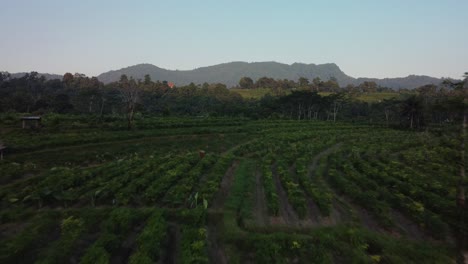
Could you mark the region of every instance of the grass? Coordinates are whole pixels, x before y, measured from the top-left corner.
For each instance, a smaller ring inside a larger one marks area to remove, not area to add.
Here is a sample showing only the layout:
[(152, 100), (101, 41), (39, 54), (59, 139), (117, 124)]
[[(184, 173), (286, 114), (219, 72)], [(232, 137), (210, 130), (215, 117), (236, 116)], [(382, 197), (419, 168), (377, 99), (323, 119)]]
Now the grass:
[[(397, 98), (400, 97), (400, 94), (396, 92), (378, 92), (376, 93), (361, 94), (355, 98), (360, 101), (371, 103), (379, 102), (385, 99)], [(230, 90), (239, 94), (246, 99), (259, 99), (268, 94), (275, 95), (270, 88), (247, 89), (233, 88)], [(322, 96), (327, 96), (333, 93), (330, 92), (318, 92)]]

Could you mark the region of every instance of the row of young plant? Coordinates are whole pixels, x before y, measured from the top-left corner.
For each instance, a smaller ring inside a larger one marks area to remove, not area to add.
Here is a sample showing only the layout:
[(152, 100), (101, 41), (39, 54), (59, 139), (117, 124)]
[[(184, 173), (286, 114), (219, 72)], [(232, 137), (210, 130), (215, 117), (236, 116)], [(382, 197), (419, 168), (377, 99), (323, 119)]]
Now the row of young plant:
[[(84, 209), (82, 210), (72, 210), (62, 214), (62, 219), (59, 226), (60, 233), (58, 239), (48, 243), (46, 248), (40, 252), (35, 263), (53, 264), (57, 264), (69, 262), (78, 261), (81, 256), (79, 254), (76, 250), (83, 241), (87, 235), (98, 231), (99, 224), (103, 220), (109, 211), (101, 210)], [(44, 233), (44, 237), (50, 234)]]
[(207, 211), (203, 204), (200, 204), (192, 209), (181, 209), (174, 213), (178, 224), (174, 227), (180, 231), (180, 241), (179, 248), (174, 248), (172, 253), (174, 257), (173, 261), (176, 263), (198, 263), (202, 264), (209, 263), (208, 240), (208, 232), (206, 226), (206, 221)]
[(304, 193), (297, 182), (292, 176), (286, 161), (279, 158), (276, 163), (276, 168), (272, 167), (274, 171), (276, 169), (277, 174), (286, 193), (289, 201), (299, 217), (299, 218), (304, 219), (307, 213), (307, 209), (306, 198)]
[(461, 159), (458, 150), (458, 146), (452, 146), (450, 147), (437, 145), (431, 142), (427, 142), (424, 144), (400, 153), (399, 157), (401, 162), (423, 174), (427, 175), (431, 175), (432, 178), (441, 181), (450, 181), (451, 184), (456, 184), (456, 180), (454, 176), (459, 173), (458, 163)]
[(161, 211), (156, 210), (158, 211), (154, 211), (148, 219), (144, 228), (138, 236), (136, 240), (136, 250), (132, 254), (129, 259), (128, 263), (133, 264), (148, 264), (161, 262), (162, 254), (162, 250), (167, 237), (168, 225)]
[(387, 159), (387, 163), (377, 161), (369, 162), (361, 158), (355, 153), (351, 152), (346, 160), (334, 157), (331, 166), (340, 170), (330, 169), (330, 182), (362, 206), (372, 212), (384, 226), (389, 227), (393, 226), (390, 208), (398, 209), (404, 213), (426, 230), (430, 231), (431, 234), (437, 238), (445, 238), (446, 226), (439, 216), (431, 210), (441, 210), (451, 216), (450, 212), (446, 210), (449, 203), (443, 198), (433, 194), (430, 190), (421, 188), (417, 175), (402, 172), (402, 168), (394, 165), (390, 166), (384, 164), (394, 164)]
[(226, 155), (220, 157), (217, 161), (212, 167), (209, 173), (204, 176), (196, 185), (194, 192), (196, 192), (197, 196), (207, 201), (209, 207), (212, 203), (215, 195), (219, 189), (222, 179), (225, 174), (234, 161), (235, 156), (231, 153), (227, 153)]
[(169, 189), (165, 195), (163, 199), (164, 205), (168, 205), (172, 207), (179, 207), (184, 205), (191, 206), (187, 203), (190, 196), (194, 191), (195, 186), (201, 179), (208, 172), (218, 159), (219, 157), (213, 154), (208, 154), (200, 161), (178, 182)]
[(441, 212), (441, 216), (450, 212), (446, 209), (454, 209), (454, 205), (453, 201), (455, 196), (455, 183), (450, 187), (451, 180), (447, 179), (446, 181), (441, 181), (434, 179), (436, 176), (425, 175), (396, 161), (390, 161), (386, 163), (375, 160), (371, 160), (361, 165), (363, 170), (372, 170), (374, 173), (381, 172), (382, 176), (388, 175), (391, 180), (389, 180), (393, 186), (401, 192), (425, 204), (425, 206), (437, 212)]
[(257, 168), (257, 164), (253, 160), (245, 159), (241, 160), (237, 168), (234, 173), (234, 180), (225, 204), (225, 210), (230, 210), (235, 212), (237, 223), (238, 226), (243, 227), (245, 226), (245, 222), (251, 219), (253, 207), (254, 194), (255, 190), (255, 175)]
[(454, 206), (443, 197), (435, 195), (429, 191), (422, 190), (419, 186), (407, 181), (402, 181), (394, 176), (398, 176), (398, 169), (392, 171), (388, 173), (380, 167), (374, 168), (367, 161), (359, 160), (354, 163), (354, 167), (369, 179), (371, 179), (387, 190), (392, 190), (386, 194), (385, 200), (394, 207), (402, 211), (422, 227), (438, 238), (445, 238), (446, 226), (441, 219), (440, 215), (433, 212), (433, 210), (444, 213), (449, 216), (454, 216)]
[(122, 245), (125, 240), (134, 227), (139, 222), (144, 221), (145, 215), (140, 211), (127, 208), (115, 208), (110, 213), (107, 219), (101, 224), (100, 229), (99, 236), (93, 244), (86, 249), (80, 261), (81, 264), (109, 263), (113, 254), (123, 250)]
[(266, 198), (267, 206), (269, 215), (278, 216), (279, 212), (279, 202), (274, 179), (272, 171), (273, 158), (271, 153), (264, 157), (262, 164), (262, 181)]
[(154, 204), (159, 202), (170, 188), (177, 184), (179, 180), (186, 176), (189, 171), (200, 161), (200, 157), (195, 153), (188, 153), (185, 158), (179, 159), (179, 164), (174, 168), (164, 172), (155, 180), (144, 190), (144, 198), (147, 204)]
[[(137, 209), (125, 208), (103, 209), (81, 209), (62, 211), (45, 211), (37, 213), (22, 232), (15, 236), (7, 238), (0, 238), (0, 263), (115, 263), (162, 263), (170, 255), (174, 255), (180, 263), (208, 263), (208, 254), (207, 231), (205, 227), (205, 209), (200, 207), (190, 210), (183, 209), (171, 212), (157, 209)], [(181, 230), (180, 244), (169, 240), (169, 229), (168, 216)], [(129, 238), (137, 236), (135, 240)], [(176, 244), (179, 248), (173, 248)], [(180, 255), (175, 255), (178, 251)]]
[[(187, 173), (199, 174), (198, 168), (194, 173), (189, 171), (200, 159), (194, 152), (184, 155), (176, 155), (141, 157), (136, 156), (106, 164), (95, 168), (87, 169), (56, 167), (48, 171), (44, 175), (16, 184), (4, 187), (0, 191), (0, 195), (5, 205), (13, 205), (21, 202), (28, 205), (37, 204), (40, 208), (44, 205), (53, 206), (62, 206), (66, 207), (73, 204), (86, 205), (90, 203), (93, 207), (98, 204), (125, 205), (131, 202), (135, 204), (153, 203), (162, 197), (168, 189)], [(210, 157), (202, 168), (207, 169), (212, 162)]]
[(165, 172), (174, 168), (182, 162), (187, 157), (176, 155), (169, 154), (162, 157), (156, 155), (152, 155), (148, 157), (154, 165), (151, 169), (146, 170), (144, 173), (139, 176), (134, 178), (124, 186), (118, 190), (119, 197), (117, 198), (118, 204), (124, 205), (131, 204), (137, 206), (142, 206), (146, 204), (143, 191), (165, 173)]
[(311, 180), (311, 176), (309, 172), (307, 158), (301, 157), (296, 160), (296, 172), (299, 182), (301, 186), (309, 197), (311, 197), (314, 202), (318, 207), (322, 215), (329, 216), (331, 212), (333, 196), (321, 179), (320, 173), (315, 173), (313, 178)]
[(127, 186), (137, 179), (142, 178), (149, 172), (156, 170), (160, 164), (166, 161), (165, 159), (159, 160), (150, 158), (142, 157), (140, 162), (133, 164), (132, 169), (126, 169), (121, 171), (121, 174), (108, 180), (105, 182), (100, 182), (99, 186), (92, 188), (88, 188), (84, 196), (89, 197), (93, 200), (92, 204), (95, 205), (99, 201), (100, 204), (128, 205), (131, 199), (132, 195), (136, 195), (129, 190)]
[(0, 237), (0, 263), (33, 263), (37, 258), (40, 252), (48, 243), (50, 238), (45, 235), (52, 233), (56, 228), (58, 224), (57, 220), (60, 215), (60, 212), (52, 212), (51, 211), (38, 213), (31, 217), (29, 221), (21, 223), (25, 228), (15, 236), (9, 237)]
[(26, 176), (35, 174), (38, 172), (36, 164), (29, 162), (22, 164), (14, 162), (9, 162), (0, 160), (0, 172), (1, 170), (0, 179), (0, 185), (3, 185), (8, 184), (21, 179)]
[(94, 189), (93, 185), (103, 185), (112, 178), (120, 176), (122, 171), (135, 168), (133, 167), (143, 161), (137, 158), (133, 157), (126, 160), (105, 165), (101, 167), (90, 170), (73, 169), (65, 167), (55, 167), (46, 172), (42, 176), (33, 178), (17, 184), (9, 186), (2, 190), (2, 198), (5, 197), (13, 204), (21, 202), (28, 205), (36, 204), (41, 208), (43, 205), (56, 206), (54, 205), (65, 206), (74, 202), (90, 189)]
[(47, 147), (54, 147), (106, 142), (124, 140), (135, 139), (146, 137), (211, 133), (228, 133), (242, 129), (247, 122), (240, 119), (233, 120), (228, 118), (208, 119), (181, 118), (177, 119), (155, 119), (151, 118), (142, 120), (136, 122), (137, 131), (127, 131), (126, 123), (110, 121), (101, 123), (97, 126), (89, 120), (76, 117), (77, 121), (71, 120), (66, 121), (61, 120), (55, 121), (51, 121), (45, 117), (42, 123), (44, 127), (36, 131), (22, 130), (18, 116), (18, 121), (10, 126), (12, 130), (5, 133), (2, 138), (7, 146), (10, 153), (14, 153), (41, 149)]
[(240, 263), (450, 263), (454, 261), (453, 251), (449, 248), (431, 244), (426, 242), (405, 240), (380, 233), (372, 232), (366, 229), (343, 225), (331, 228), (318, 228), (311, 231), (305, 231), (300, 234), (292, 233), (275, 232), (270, 234), (250, 233), (228, 239), (239, 251), (236, 261)]
[(392, 219), (390, 215), (390, 206), (385, 201), (384, 197), (387, 192), (377, 184), (375, 182), (360, 174), (352, 167), (352, 165), (339, 155), (334, 155), (329, 158), (330, 164), (330, 168), (328, 174), (328, 178), (331, 185), (340, 192), (344, 194), (355, 202), (371, 212), (383, 226), (389, 228), (393, 226)]

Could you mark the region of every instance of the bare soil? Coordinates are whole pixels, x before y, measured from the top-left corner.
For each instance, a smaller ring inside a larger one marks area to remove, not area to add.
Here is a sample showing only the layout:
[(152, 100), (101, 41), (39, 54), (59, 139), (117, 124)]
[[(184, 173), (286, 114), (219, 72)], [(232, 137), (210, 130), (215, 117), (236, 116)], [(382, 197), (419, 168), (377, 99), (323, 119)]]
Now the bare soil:
[(122, 243), (119, 250), (117, 250), (115, 254), (111, 257), (110, 263), (116, 263), (114, 264), (121, 263), (127, 263), (130, 256), (136, 249), (136, 247), (135, 243), (137, 238), (143, 229), (145, 225), (145, 222), (142, 222), (134, 227), (126, 237), (126, 238)]
[(288, 202), (287, 195), (280, 181), (277, 170), (277, 166), (276, 163), (272, 165), (272, 172), (274, 179), (278, 196), (279, 202), (279, 214), (282, 218), (283, 221), (278, 223), (278, 219), (273, 218), (269, 221), (273, 224), (284, 224), (295, 227), (299, 226), (299, 219), (291, 204)]
[(239, 165), (239, 161), (235, 160), (232, 164), (228, 169), (222, 179), (220, 187), (213, 201), (213, 203), (211, 207), (213, 210), (219, 210), (223, 209), (224, 205), (225, 202), (228, 196), (234, 180), (235, 171)]
[(218, 224), (214, 223), (209, 223), (207, 227), (208, 243), (209, 251), (210, 263), (228, 264), (228, 259), (226, 253), (222, 244), (222, 242), (217, 234), (221, 233), (219, 229)]
[(396, 232), (405, 234), (409, 239), (414, 240), (424, 240), (429, 238), (419, 226), (411, 220), (409, 219), (401, 213), (396, 210), (392, 209), (391, 211), (391, 215), (393, 219), (396, 226)]
[(360, 206), (352, 202), (348, 197), (342, 196), (341, 195), (341, 199), (347, 203), (347, 204), (353, 211), (359, 219), (362, 225), (368, 229), (379, 232), (385, 232), (385, 230), (379, 223), (375, 218), (373, 215), (372, 215), (366, 210)]
[(314, 157), (311, 164), (308, 169), (309, 176), (311, 177), (313, 176), (318, 164), (318, 161), (325, 156), (327, 156), (331, 154), (341, 147), (342, 143), (338, 143), (334, 145), (319, 153), (315, 156)]
[(258, 225), (264, 226), (269, 224), (268, 217), (268, 211), (266, 202), (265, 197), (264, 187), (262, 183), (262, 177), (261, 173), (258, 169), (255, 174), (256, 179), (255, 198), (255, 205), (253, 213), (255, 221)]
[(80, 262), (80, 260), (83, 256), (88, 248), (97, 240), (99, 236), (98, 232), (91, 234), (86, 234), (78, 239), (78, 240), (75, 244), (75, 249), (77, 250), (73, 250), (71, 255), (69, 259), (69, 263), (74, 264), (76, 264)]
[(0, 240), (2, 240), (10, 238), (15, 236), (21, 233), (29, 224), (28, 222), (23, 222), (21, 223), (8, 223), (1, 225), (0, 226)]
[(163, 256), (162, 257), (162, 263), (172, 264), (179, 263), (178, 258), (180, 254), (180, 245), (181, 237), (180, 230), (179, 226), (173, 223), (170, 223), (168, 229), (168, 236), (167, 247), (165, 251), (165, 255)]

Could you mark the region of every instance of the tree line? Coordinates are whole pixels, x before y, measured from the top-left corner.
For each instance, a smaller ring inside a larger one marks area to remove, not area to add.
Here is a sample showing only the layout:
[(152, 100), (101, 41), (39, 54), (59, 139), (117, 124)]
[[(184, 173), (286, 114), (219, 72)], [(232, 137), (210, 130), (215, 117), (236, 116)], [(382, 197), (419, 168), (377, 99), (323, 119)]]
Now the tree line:
[(0, 73), (0, 112), (14, 112), (39, 114), (50, 113), (102, 115), (120, 115), (126, 117), (129, 129), (131, 128), (136, 115), (185, 116), (242, 116), (252, 118), (284, 118), (300, 120), (324, 120), (335, 121), (340, 120), (378, 122), (410, 128), (422, 128), (430, 124), (449, 124), (461, 119), (466, 103), (466, 78), (459, 82), (446, 81), (443, 85), (427, 85), (416, 89), (403, 98), (384, 100), (374, 103), (363, 102), (356, 99), (356, 94), (388, 91), (372, 82), (365, 82), (357, 86), (339, 87), (334, 77), (325, 82), (316, 77), (312, 82), (302, 76), (297, 82), (290, 80), (275, 80), (266, 76), (255, 81), (245, 76), (239, 82), (239, 86), (246, 89), (270, 88), (272, 92), (260, 99), (246, 99), (229, 89), (224, 84), (216, 83), (191, 84), (178, 87), (170, 88), (167, 81), (153, 81), (148, 74), (143, 80), (138, 80), (122, 75), (119, 81), (107, 84), (102, 83), (95, 77), (88, 77), (82, 74), (65, 74), (62, 79), (47, 80), (36, 72), (31, 72), (19, 78), (11, 78), (10, 74)]
[(335, 77), (331, 77), (325, 81), (318, 77), (314, 78), (311, 82), (308, 78), (303, 77), (299, 77), (298, 81), (283, 79), (275, 79), (267, 77), (262, 77), (255, 81), (249, 77), (242, 77), (239, 81), (237, 88), (248, 89), (269, 88), (278, 95), (282, 95), (288, 90), (307, 90), (319, 92), (338, 92), (345, 91), (351, 94), (357, 95), (361, 93), (386, 92), (396, 92), (392, 88), (378, 86), (376, 82), (372, 81), (365, 81), (358, 85), (354, 85), (350, 84), (342, 88)]

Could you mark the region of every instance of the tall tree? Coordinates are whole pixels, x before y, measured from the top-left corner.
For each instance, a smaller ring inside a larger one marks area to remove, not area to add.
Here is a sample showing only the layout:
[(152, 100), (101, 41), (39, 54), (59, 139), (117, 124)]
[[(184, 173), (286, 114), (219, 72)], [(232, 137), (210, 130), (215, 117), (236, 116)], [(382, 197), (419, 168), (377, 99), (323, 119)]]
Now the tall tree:
[(409, 124), (410, 128), (412, 129), (416, 126), (420, 127), (420, 117), (422, 113), (422, 106), (421, 99), (414, 95), (402, 102), (401, 111), (401, 113), (403, 117), (408, 119), (410, 123)]
[(140, 94), (140, 90), (137, 84), (133, 78), (128, 79), (127, 75), (122, 75), (118, 83), (119, 91), (122, 97), (123, 102), (125, 106), (125, 110), (127, 121), (127, 127), (130, 131), (133, 127), (134, 117), (136, 109), (137, 104), (139, 100)]
[(299, 82), (299, 86), (302, 87), (307, 87), (309, 85), (309, 81), (308, 79), (304, 77), (300, 77), (298, 81)]
[(239, 81), (239, 85), (240, 87), (245, 89), (249, 89), (253, 88), (254, 83), (252, 79), (249, 77), (242, 77)]

